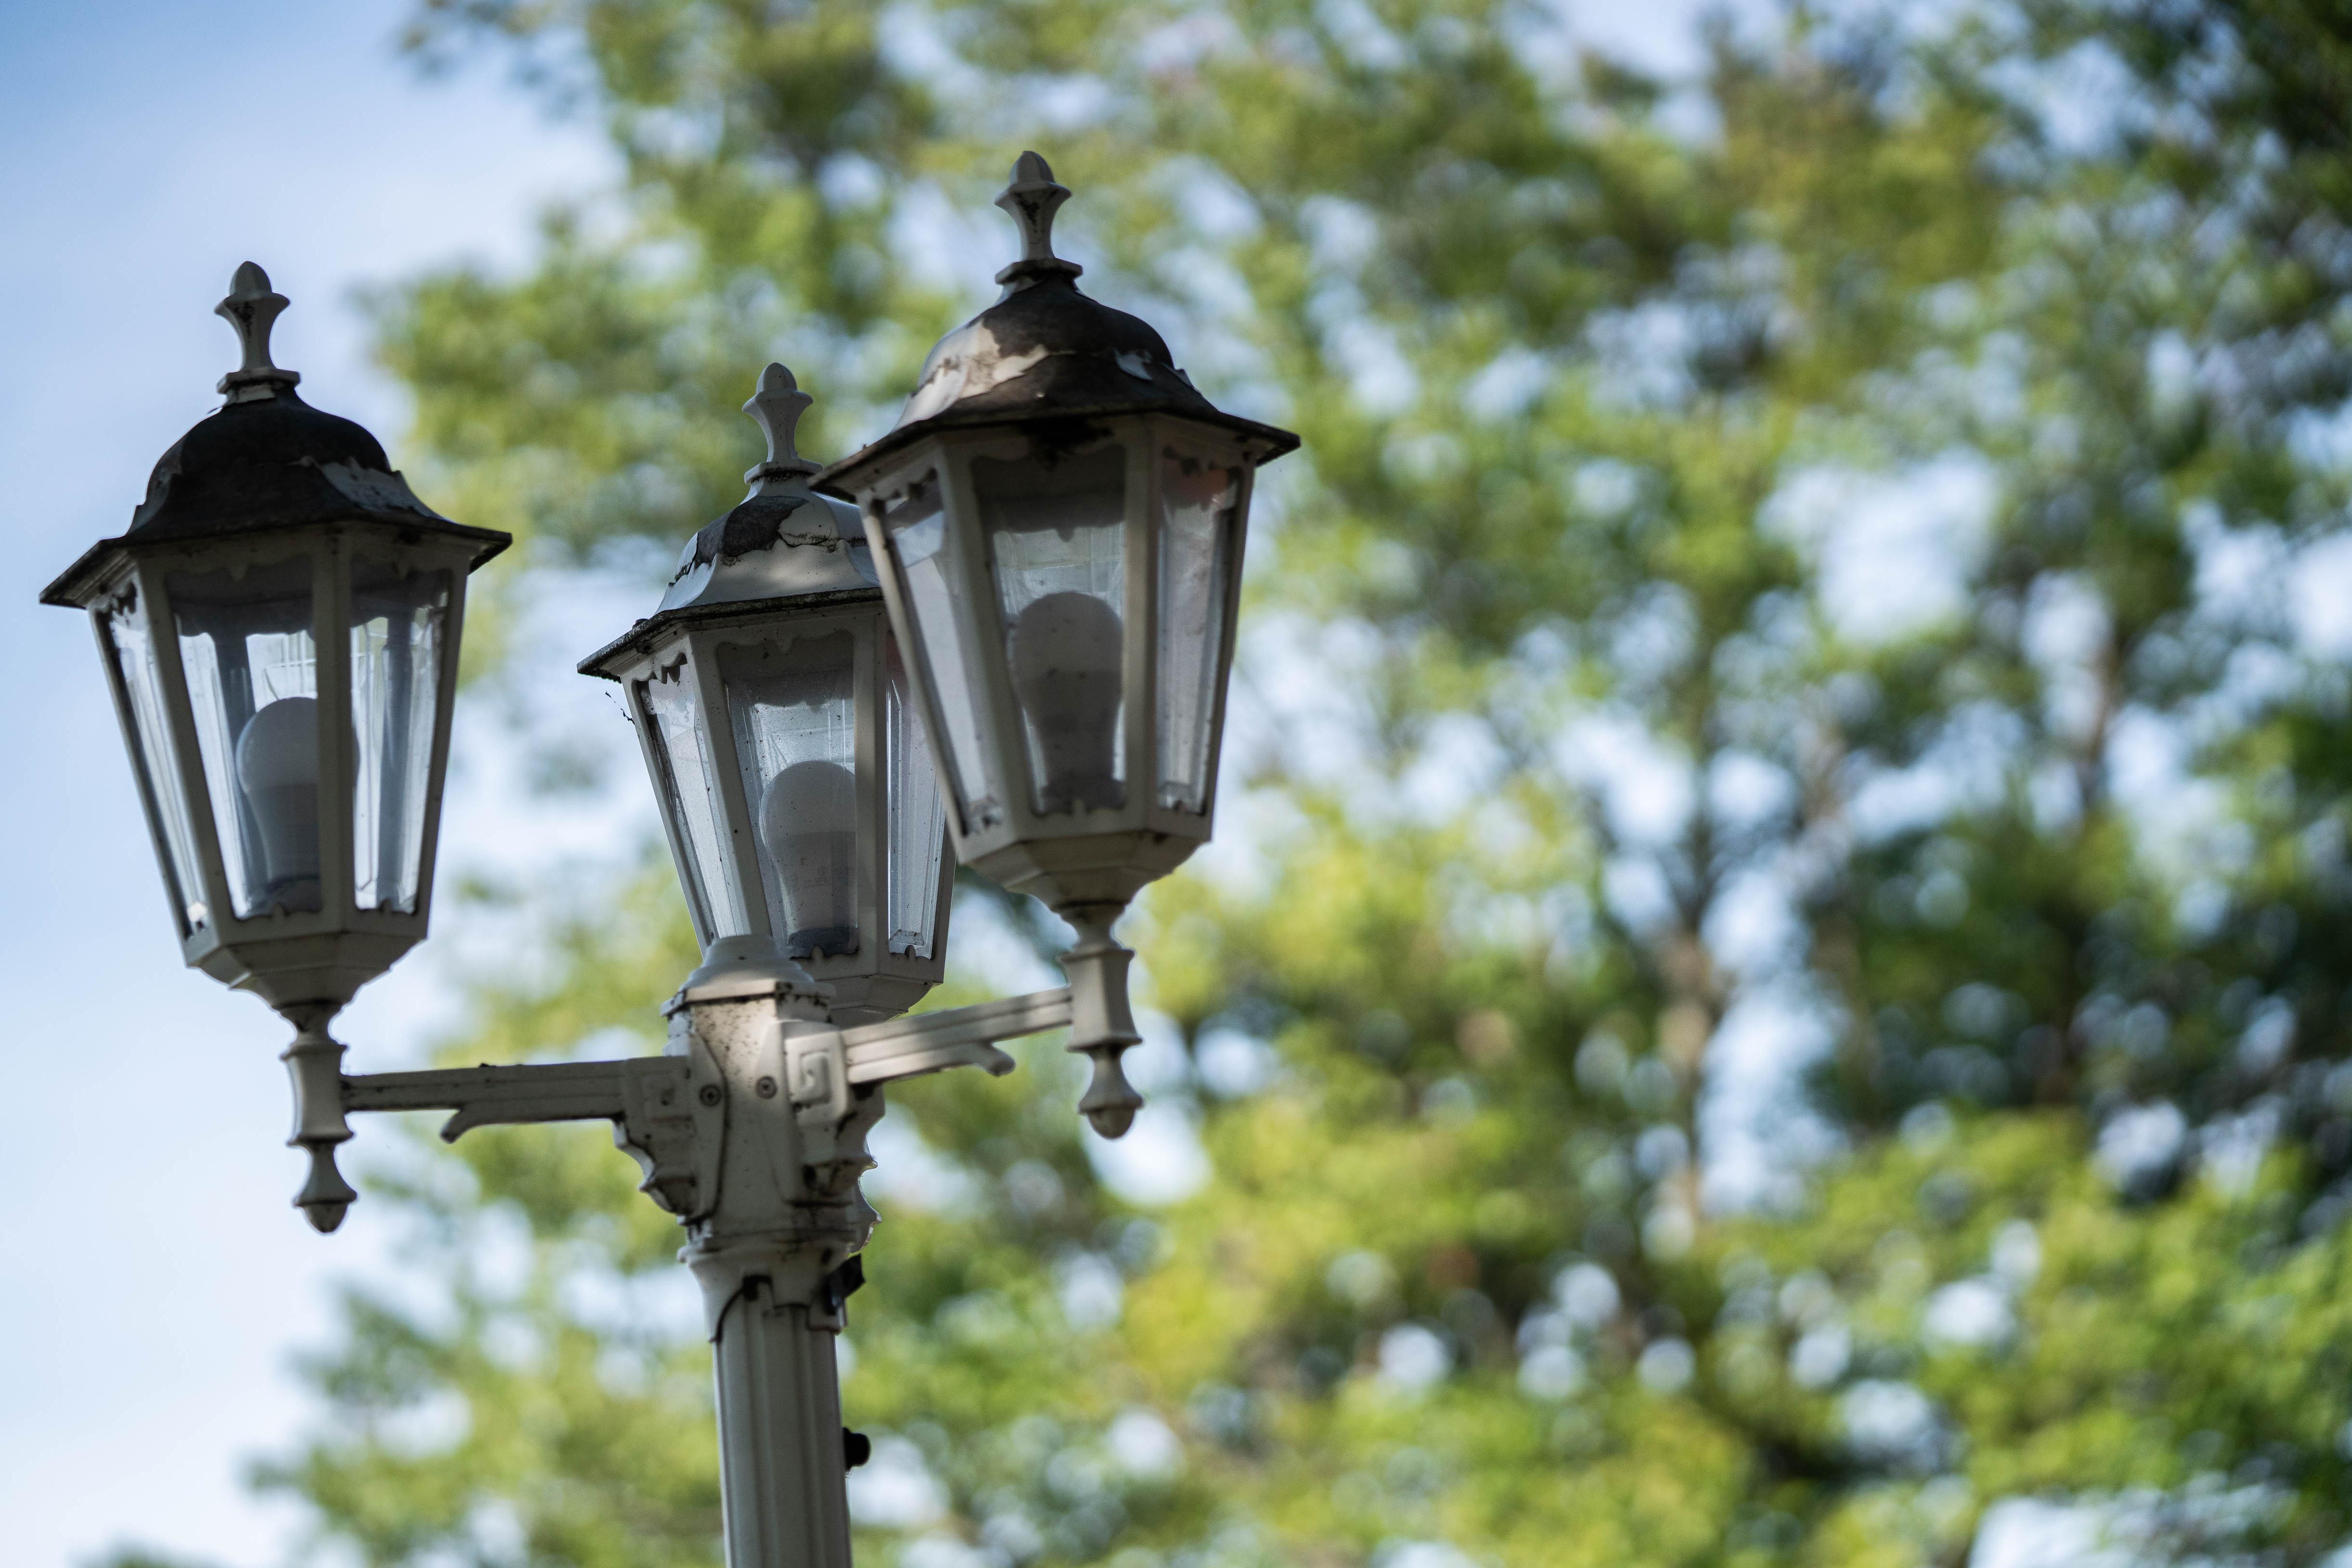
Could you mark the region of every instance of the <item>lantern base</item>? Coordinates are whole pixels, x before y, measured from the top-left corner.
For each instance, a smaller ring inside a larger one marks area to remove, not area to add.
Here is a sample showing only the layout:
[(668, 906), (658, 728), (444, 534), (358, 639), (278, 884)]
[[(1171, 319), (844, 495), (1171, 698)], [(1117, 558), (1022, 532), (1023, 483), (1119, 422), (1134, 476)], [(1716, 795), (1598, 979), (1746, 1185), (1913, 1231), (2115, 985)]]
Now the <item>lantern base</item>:
[(800, 963), (789, 957), (772, 938), (756, 935), (719, 937), (707, 949), (703, 963), (688, 975), (677, 998), (680, 1002), (696, 1002), (773, 994), (820, 1004), (831, 1001), (832, 988), (816, 981)]
[(316, 1005), (336, 1008), (350, 1001), (363, 985), (381, 975), (421, 939), (423, 932), (345, 931), (241, 942), (232, 950), (202, 931), (187, 944), (187, 963), (233, 988), (253, 992), (282, 1014)]
[(824, 962), (810, 966), (832, 993), (830, 1016), (835, 1023), (845, 1027), (886, 1021), (904, 1015), (932, 989), (931, 980), (883, 973), (829, 978), (823, 977)]
[(1142, 829), (1034, 839), (978, 853), (965, 862), (1011, 891), (1031, 895), (1076, 922), (1076, 908), (1109, 907), (1115, 916), (1145, 887), (1179, 868), (1205, 839)]

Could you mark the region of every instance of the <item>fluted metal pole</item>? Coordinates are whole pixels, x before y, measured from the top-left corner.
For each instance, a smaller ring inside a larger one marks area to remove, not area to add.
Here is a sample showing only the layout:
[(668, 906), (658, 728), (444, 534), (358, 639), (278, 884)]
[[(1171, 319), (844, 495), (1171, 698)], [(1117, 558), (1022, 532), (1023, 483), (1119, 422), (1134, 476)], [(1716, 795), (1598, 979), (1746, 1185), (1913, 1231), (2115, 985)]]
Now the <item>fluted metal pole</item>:
[(720, 1315), (715, 1352), (727, 1562), (730, 1568), (851, 1568), (851, 1549), (845, 1488), (846, 1459), (832, 1328), (823, 1326), (824, 1306), (778, 1302), (766, 1280), (751, 1280)]

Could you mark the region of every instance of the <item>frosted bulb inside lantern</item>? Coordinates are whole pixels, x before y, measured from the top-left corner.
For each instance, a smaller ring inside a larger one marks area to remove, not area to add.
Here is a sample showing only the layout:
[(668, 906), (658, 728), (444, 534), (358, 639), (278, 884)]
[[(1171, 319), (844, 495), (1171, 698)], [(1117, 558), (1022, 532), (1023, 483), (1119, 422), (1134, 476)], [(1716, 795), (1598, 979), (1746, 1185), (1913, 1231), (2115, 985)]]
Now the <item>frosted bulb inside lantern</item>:
[(1122, 692), (1123, 626), (1118, 612), (1089, 594), (1066, 591), (1045, 595), (1024, 609), (1014, 622), (1008, 649), (1015, 688), (1035, 737), (1044, 775), (1039, 784), (1040, 809), (1046, 813), (1123, 805), (1124, 788), (1115, 774), (1116, 741)]
[(236, 745), (236, 778), (252, 815), (260, 842), (264, 872), (263, 903), (293, 911), (316, 912), (322, 908), (320, 876), (318, 706), (311, 697), (284, 697), (261, 708), (245, 725)]
[(761, 841), (782, 886), (787, 910), (787, 951), (795, 958), (855, 953), (858, 947), (856, 894), (856, 780), (850, 770), (834, 763), (818, 760), (797, 763), (778, 773), (763, 790), (758, 815)]

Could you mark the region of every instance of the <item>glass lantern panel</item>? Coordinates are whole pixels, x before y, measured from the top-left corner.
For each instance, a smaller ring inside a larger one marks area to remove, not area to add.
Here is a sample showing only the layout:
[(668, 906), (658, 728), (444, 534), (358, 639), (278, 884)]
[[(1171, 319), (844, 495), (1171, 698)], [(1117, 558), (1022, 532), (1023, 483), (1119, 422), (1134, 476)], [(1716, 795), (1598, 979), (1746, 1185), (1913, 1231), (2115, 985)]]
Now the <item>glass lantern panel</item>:
[(321, 911), (320, 755), (310, 563), (299, 559), (235, 572), (169, 574), (166, 589), (176, 622), (180, 652), (234, 912), (239, 917)]
[(189, 808), (175, 762), (155, 649), (143, 604), (134, 590), (106, 613), (104, 624), (131, 721), (135, 749), (134, 764), (142, 773), (153, 800), (169, 863), (166, 868), (185, 931), (208, 925), (210, 911), (204, 901), (203, 882)]
[(772, 926), (793, 958), (853, 955), (859, 950), (859, 856), (855, 699), (856, 638), (844, 630), (719, 647), (716, 658), (760, 850), (760, 868)]
[(1157, 637), (1159, 803), (1162, 807), (1199, 814), (1207, 811), (1215, 715), (1229, 631), (1227, 606), (1237, 542), (1242, 473), (1237, 468), (1171, 446), (1161, 450), (1161, 524), (1159, 536)]
[(1126, 459), (1122, 448), (1112, 446), (1054, 461), (1034, 456), (1019, 460), (973, 459), (972, 475), (982, 526), (987, 532), (1013, 686), (1023, 717), (1034, 784), (1034, 807), (1040, 815), (1122, 806), (1126, 800), (1123, 710)]
[(699, 933), (706, 945), (720, 937), (749, 934), (748, 917), (726, 863), (727, 835), (717, 775), (699, 720), (699, 705), (692, 666), (682, 655), (649, 679), (635, 682), (643, 722), (649, 724), (657, 770), (656, 793), (677, 845), (684, 850), (678, 868), (691, 907), (709, 928)]
[(908, 679), (894, 641), (886, 636), (885, 764), (887, 774), (887, 949), (893, 954), (928, 960), (934, 956), (940, 883), (944, 868), (945, 803), (927, 735), (916, 711)]
[(935, 476), (928, 476), (883, 506), (882, 517), (903, 575), (903, 598), (947, 737), (954, 780), (969, 825), (975, 829), (996, 819), (999, 805), (991, 784), (975, 675), (982, 668), (968, 619), (956, 612), (961, 596), (951, 581), (940, 488)]
[(361, 908), (415, 913), (421, 878), (425, 820), (452, 576), (448, 570), (414, 570), (362, 556), (352, 561), (351, 650), (352, 706), (357, 742), (353, 831), (355, 903)]

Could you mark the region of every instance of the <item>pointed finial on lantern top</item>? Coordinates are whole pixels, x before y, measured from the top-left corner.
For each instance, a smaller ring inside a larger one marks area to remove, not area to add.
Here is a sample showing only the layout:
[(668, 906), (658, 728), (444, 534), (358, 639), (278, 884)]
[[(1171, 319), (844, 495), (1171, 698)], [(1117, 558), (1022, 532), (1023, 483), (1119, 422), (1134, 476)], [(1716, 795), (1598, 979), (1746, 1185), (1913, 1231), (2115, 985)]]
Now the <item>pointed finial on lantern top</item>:
[(771, 363), (764, 370), (753, 395), (742, 405), (744, 411), (762, 430), (768, 446), (765, 459), (745, 473), (746, 482), (756, 489), (767, 479), (796, 478), (817, 472), (822, 465), (801, 457), (796, 450), (795, 432), (798, 420), (814, 401), (811, 395), (800, 390), (793, 373), (781, 363)]
[(239, 337), (242, 358), (240, 368), (224, 377), (217, 387), (233, 404), (270, 398), (299, 383), (299, 374), (273, 365), (268, 341), (277, 317), (290, 304), (288, 298), (274, 291), (265, 270), (250, 260), (241, 263), (234, 275), (230, 293), (215, 306), (215, 313), (227, 320)]
[(1050, 233), (1056, 211), (1071, 195), (1070, 189), (1055, 182), (1046, 160), (1034, 151), (1024, 151), (1014, 165), (1011, 183), (994, 203), (1012, 216), (1023, 233), (1024, 258), (999, 271), (995, 279), (1011, 292), (1052, 277), (1076, 278), (1084, 268), (1054, 255)]

